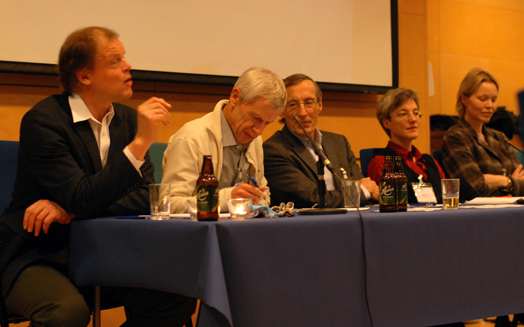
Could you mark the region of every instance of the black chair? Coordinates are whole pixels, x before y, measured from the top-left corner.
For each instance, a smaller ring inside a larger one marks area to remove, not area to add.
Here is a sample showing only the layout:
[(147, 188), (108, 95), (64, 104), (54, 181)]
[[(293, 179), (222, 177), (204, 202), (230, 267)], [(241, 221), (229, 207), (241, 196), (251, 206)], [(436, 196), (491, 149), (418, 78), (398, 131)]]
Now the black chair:
[[(2, 298), (0, 300), (0, 326), (3, 327), (8, 327), (9, 325), (7, 314), (7, 312), (4, 301), (3, 300), (3, 295)], [(2, 285), (1, 273), (0, 276), (0, 297), (2, 293), (1, 285)], [(2, 245), (0, 242), (0, 250)]]
[(361, 170), (364, 177), (368, 177), (367, 173), (367, 169), (369, 164), (371, 160), (383, 150), (383, 148), (368, 148), (366, 149), (361, 149), (360, 152), (360, 160)]
[(10, 203), (12, 196), (12, 192), (14, 188), (17, 166), (17, 158), (18, 154), (19, 142), (15, 141), (0, 141), (0, 152), (1, 156), (0, 163), (0, 215)]
[[(12, 196), (12, 192), (14, 188), (17, 166), (17, 161), (19, 142), (15, 141), (0, 141), (0, 151), (1, 155), (0, 166), (0, 215), (10, 203)], [(10, 323), (18, 323), (26, 321), (28, 320), (18, 315), (8, 315), (3, 298), (1, 290), (2, 281), (0, 273), (0, 323), (1, 327), (8, 327)], [(0, 248), (3, 246), (0, 242)]]

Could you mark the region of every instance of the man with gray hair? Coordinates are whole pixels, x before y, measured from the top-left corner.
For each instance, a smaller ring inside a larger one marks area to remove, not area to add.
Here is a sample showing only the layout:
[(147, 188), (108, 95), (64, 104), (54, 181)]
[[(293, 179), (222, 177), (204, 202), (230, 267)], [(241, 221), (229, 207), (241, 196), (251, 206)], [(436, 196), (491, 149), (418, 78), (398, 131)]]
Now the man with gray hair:
[(327, 191), (325, 195), (326, 207), (344, 207), (344, 197), (342, 191), (342, 183), (336, 177), (342, 178), (343, 170), (349, 179), (361, 179), (363, 204), (369, 199), (378, 200), (378, 187), (375, 182), (363, 177), (347, 139), (343, 135), (322, 131), (317, 128), (318, 117), (323, 108), (322, 99), (322, 92), (314, 80), (303, 74), (294, 74), (284, 79), (286, 90), (288, 95), (286, 107), (281, 116), (285, 125), (282, 130), (277, 132), (263, 144), (264, 149), (266, 174), (270, 185), (273, 191), (273, 205), (278, 205), (282, 202), (294, 202), (295, 208), (308, 208), (319, 202), (317, 166), (317, 155), (307, 136), (295, 120), (297, 118), (311, 137), (324, 151), (334, 167), (334, 177), (332, 172), (326, 169), (324, 175)]
[[(244, 72), (236, 82), (228, 100), (222, 100), (217, 103), (213, 111), (203, 117), (187, 123), (175, 134), (170, 138), (163, 160), (163, 176), (162, 183), (171, 183), (171, 209), (173, 213), (187, 212), (187, 200), (196, 195), (196, 185), (202, 165), (204, 155), (211, 155), (215, 175), (219, 183), (219, 204), (221, 212), (228, 212), (227, 200), (233, 198), (251, 198), (254, 204), (270, 205), (270, 194), (264, 174), (262, 141), (261, 134), (265, 127), (276, 119), (285, 107), (287, 95), (282, 79), (271, 71), (263, 68), (251, 68)], [(258, 184), (252, 180), (249, 175), (254, 176)]]

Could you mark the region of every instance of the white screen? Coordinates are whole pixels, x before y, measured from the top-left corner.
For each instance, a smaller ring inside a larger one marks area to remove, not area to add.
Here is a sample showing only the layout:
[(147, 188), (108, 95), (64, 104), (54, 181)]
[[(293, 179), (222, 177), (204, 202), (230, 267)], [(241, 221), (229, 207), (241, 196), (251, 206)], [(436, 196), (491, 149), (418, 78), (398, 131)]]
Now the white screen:
[(320, 82), (393, 87), (393, 71), (390, 0), (350, 0), (296, 1), (274, 0), (255, 1), (251, 0), (223, 0), (219, 1), (199, 0), (186, 1), (152, 0), (94, 0), (88, 1), (66, 0), (0, 0), (0, 60), (9, 61), (56, 64), (59, 48), (68, 34), (80, 27), (96, 25), (111, 28), (120, 34), (120, 38), (127, 50), (127, 57), (134, 69), (152, 71), (237, 76), (250, 67), (257, 66), (269, 68), (282, 77), (295, 73), (304, 73)]

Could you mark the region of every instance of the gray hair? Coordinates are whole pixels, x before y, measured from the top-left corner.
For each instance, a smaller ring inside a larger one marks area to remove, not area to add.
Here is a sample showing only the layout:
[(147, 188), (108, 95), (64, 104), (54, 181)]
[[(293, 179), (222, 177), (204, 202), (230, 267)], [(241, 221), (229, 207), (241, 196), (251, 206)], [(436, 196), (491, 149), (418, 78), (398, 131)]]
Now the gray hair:
[(280, 113), (285, 107), (287, 98), (287, 94), (283, 80), (277, 75), (271, 71), (264, 68), (254, 67), (247, 70), (239, 77), (234, 86), (240, 90), (240, 103), (256, 101), (264, 98), (273, 106), (280, 109)]
[(456, 109), (458, 114), (459, 118), (463, 118), (465, 111), (465, 107), (460, 96), (464, 95), (467, 97), (471, 96), (478, 88), (483, 82), (493, 83), (496, 87), (498, 92), (499, 86), (497, 80), (488, 72), (479, 68), (474, 68), (468, 72), (462, 81), (459, 88), (457, 95)]
[(402, 88), (398, 88), (389, 90), (379, 102), (378, 105), (376, 114), (379, 122), (386, 133), (391, 138), (391, 133), (389, 129), (385, 128), (383, 122), (384, 119), (390, 119), (391, 112), (395, 110), (405, 102), (411, 99), (415, 101), (418, 108), (419, 106), (419, 98), (418, 94), (414, 91), (410, 89)]

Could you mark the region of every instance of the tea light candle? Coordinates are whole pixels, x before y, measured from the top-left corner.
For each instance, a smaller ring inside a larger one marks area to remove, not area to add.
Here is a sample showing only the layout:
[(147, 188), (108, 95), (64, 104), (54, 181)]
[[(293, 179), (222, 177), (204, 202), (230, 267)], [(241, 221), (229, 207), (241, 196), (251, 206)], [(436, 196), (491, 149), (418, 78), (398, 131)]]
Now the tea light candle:
[(243, 205), (239, 205), (236, 209), (234, 213), (235, 214), (246, 214), (246, 211), (244, 206)]
[(251, 199), (241, 198), (235, 198), (237, 199), (232, 199), (228, 200), (229, 211), (231, 215), (231, 218), (237, 220), (243, 220), (248, 218), (251, 210)]

